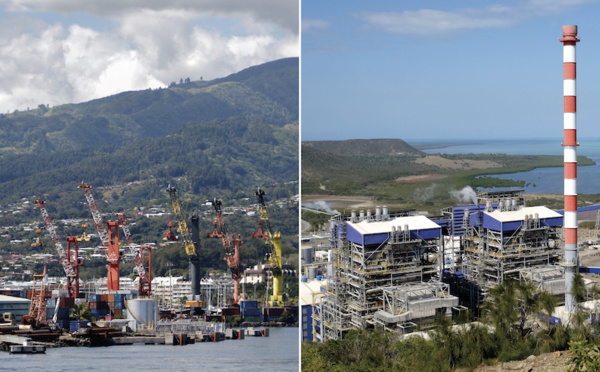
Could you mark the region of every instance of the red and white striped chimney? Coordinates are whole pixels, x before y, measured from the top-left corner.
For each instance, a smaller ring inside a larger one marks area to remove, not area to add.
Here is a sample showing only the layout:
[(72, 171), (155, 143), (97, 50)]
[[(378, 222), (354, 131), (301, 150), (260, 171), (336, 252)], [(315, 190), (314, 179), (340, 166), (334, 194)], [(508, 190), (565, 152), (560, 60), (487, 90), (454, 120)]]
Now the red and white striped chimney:
[(572, 287), (574, 275), (577, 269), (577, 192), (576, 188), (577, 174), (577, 153), (576, 149), (578, 145), (576, 131), (576, 55), (577, 31), (577, 25), (562, 26), (562, 30), (563, 56), (564, 84), (564, 140), (563, 144), (564, 150), (564, 226), (565, 253), (564, 257), (565, 275), (565, 310), (573, 313), (576, 304), (572, 293)]

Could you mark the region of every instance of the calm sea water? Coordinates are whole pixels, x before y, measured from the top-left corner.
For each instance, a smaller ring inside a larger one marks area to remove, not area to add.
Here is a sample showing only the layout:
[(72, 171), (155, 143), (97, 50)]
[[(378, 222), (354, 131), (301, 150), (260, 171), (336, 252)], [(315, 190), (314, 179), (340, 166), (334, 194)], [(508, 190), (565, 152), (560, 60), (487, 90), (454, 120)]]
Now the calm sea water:
[[(422, 150), (427, 153), (458, 154), (462, 153), (485, 154), (493, 154), (497, 153), (527, 155), (556, 155), (563, 156), (562, 139), (550, 140), (537, 140), (504, 141), (475, 141), (443, 142), (443, 147), (431, 148)], [(527, 193), (550, 193), (563, 194), (563, 167), (555, 168), (539, 168), (532, 171), (499, 175), (494, 175), (494, 177), (519, 181), (525, 181), (526, 187), (514, 189), (524, 189)], [(581, 194), (600, 194), (600, 138), (579, 138), (580, 145), (576, 154), (586, 156), (595, 161), (595, 166), (578, 166), (577, 192)], [(442, 144), (442, 141), (414, 141), (409, 143), (420, 149), (433, 143)]]
[(178, 346), (156, 345), (128, 345), (93, 348), (75, 347), (47, 349), (46, 354), (36, 355), (12, 355), (7, 352), (0, 352), (0, 371), (112, 371), (212, 371), (299, 371), (299, 328), (271, 328), (269, 338), (249, 337), (243, 340), (228, 340), (216, 343), (197, 343), (192, 345)]

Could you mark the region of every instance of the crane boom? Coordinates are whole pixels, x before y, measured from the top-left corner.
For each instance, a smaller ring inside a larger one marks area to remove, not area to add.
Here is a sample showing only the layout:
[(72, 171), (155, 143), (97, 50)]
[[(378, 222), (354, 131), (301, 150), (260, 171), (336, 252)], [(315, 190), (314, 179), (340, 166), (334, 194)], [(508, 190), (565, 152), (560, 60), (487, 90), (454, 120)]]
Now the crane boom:
[(177, 190), (169, 184), (166, 190), (169, 194), (171, 199), (173, 210), (178, 222), (178, 229), (183, 240), (186, 253), (189, 259), (190, 277), (193, 297), (200, 296), (200, 268), (199, 257), (197, 253), (197, 245), (199, 248), (199, 238), (198, 217), (195, 215), (192, 216), (192, 225), (195, 231), (194, 236), (195, 244), (192, 240), (186, 223), (182, 213), (180, 205), (177, 198)]
[[(41, 212), (44, 222), (53, 242), (59, 257), (59, 260), (64, 270), (67, 277), (67, 289), (70, 297), (78, 297), (78, 281), (79, 279), (77, 266), (78, 266), (77, 257), (73, 260), (71, 256), (71, 249), (65, 250), (59, 238), (54, 225), (48, 214), (44, 201), (39, 197), (35, 202)], [(73, 253), (77, 255), (76, 249)]]
[(281, 248), (281, 236), (280, 232), (272, 232), (270, 224), (269, 218), (264, 199), (265, 193), (260, 187), (255, 194), (257, 197), (259, 212), (259, 226), (265, 226), (265, 233), (260, 235), (254, 233), (254, 236), (259, 236), (264, 237), (267, 250), (266, 257), (273, 273), (273, 293), (270, 297), (269, 304), (273, 306), (280, 306), (284, 305), (283, 296), (283, 274), (281, 257), (282, 253)]
[[(139, 250), (137, 250), (130, 231), (127, 225), (127, 221), (123, 213), (118, 213), (117, 215), (120, 226), (125, 236), (128, 246), (129, 253), (134, 257), (135, 274), (138, 276), (139, 281), (138, 288), (140, 296), (151, 296), (151, 247), (148, 245), (139, 246)], [(145, 265), (149, 265), (146, 269)]]
[(174, 213), (177, 219), (178, 223), (178, 229), (184, 241), (184, 245), (186, 252), (188, 256), (196, 256), (197, 254), (193, 243), (190, 237), (189, 231), (181, 210), (180, 204), (179, 204), (177, 196), (177, 190), (169, 184), (167, 190), (170, 196)]
[(94, 222), (95, 222), (99, 236), (103, 245), (105, 249), (107, 249), (109, 240), (107, 227), (102, 218), (100, 214), (95, 201), (92, 194), (91, 190), (91, 186), (82, 181), (81, 185), (78, 187), (83, 190), (92, 214)]
[(234, 281), (233, 305), (239, 305), (240, 296), (239, 289), (239, 282), (241, 278), (240, 261), (240, 245), (242, 242), (240, 233), (236, 239), (235, 234), (229, 236), (222, 212), (222, 201), (215, 198), (212, 203), (215, 210), (215, 217), (213, 221), (215, 228), (213, 232), (208, 234), (209, 237), (221, 238), (223, 247), (225, 252), (225, 260), (231, 272), (232, 277)]
[(106, 253), (108, 262), (107, 267), (107, 287), (109, 291), (114, 290), (119, 290), (119, 281), (120, 269), (119, 265), (120, 255), (118, 243), (119, 239), (118, 228), (119, 230), (119, 222), (108, 221), (107, 223), (104, 222), (99, 212), (91, 191), (91, 186), (82, 181), (81, 185), (79, 186), (84, 192), (94, 220), (99, 235)]

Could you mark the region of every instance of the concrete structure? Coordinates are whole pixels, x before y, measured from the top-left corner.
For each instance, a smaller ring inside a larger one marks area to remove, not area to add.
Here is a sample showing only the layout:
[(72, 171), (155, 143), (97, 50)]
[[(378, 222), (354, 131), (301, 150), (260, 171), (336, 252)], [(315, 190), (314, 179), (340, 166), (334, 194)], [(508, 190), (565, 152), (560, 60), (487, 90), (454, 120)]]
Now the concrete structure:
[(563, 54), (564, 94), (564, 198), (565, 217), (564, 228), (565, 251), (564, 260), (562, 264), (565, 268), (565, 308), (568, 313), (574, 311), (576, 304), (571, 292), (574, 275), (577, 270), (577, 192), (576, 188), (577, 174), (577, 154), (576, 149), (578, 145), (576, 131), (576, 43), (580, 41), (577, 37), (577, 26), (563, 26), (562, 31)]

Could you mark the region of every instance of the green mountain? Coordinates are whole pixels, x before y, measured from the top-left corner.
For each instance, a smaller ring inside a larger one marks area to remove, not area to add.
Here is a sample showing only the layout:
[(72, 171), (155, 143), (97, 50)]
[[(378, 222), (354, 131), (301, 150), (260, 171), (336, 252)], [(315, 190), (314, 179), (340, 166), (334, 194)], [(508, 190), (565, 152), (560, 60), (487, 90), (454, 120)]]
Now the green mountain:
[(260, 118), (270, 125), (280, 127), (298, 120), (298, 92), (299, 88), (298, 69), (298, 58), (287, 58), (252, 67), (220, 79), (173, 84), (169, 88), (128, 92), (77, 104), (68, 104), (49, 108), (41, 104), (37, 109), (0, 115), (0, 154), (45, 153), (109, 145), (121, 145), (142, 139), (164, 136), (192, 121), (209, 121), (219, 118), (238, 116), (251, 120)]
[(298, 58), (289, 58), (255, 66), (221, 79), (183, 83), (164, 89), (127, 92), (87, 102), (14, 113), (0, 117), (0, 204), (6, 204), (22, 199), (42, 196), (52, 200), (59, 209), (74, 208), (84, 214), (86, 209), (75, 201), (81, 199), (77, 187), (82, 180), (96, 187), (114, 187), (134, 183), (119, 202), (127, 206), (152, 198), (165, 198), (164, 187), (169, 183), (178, 185), (182, 192), (210, 197), (298, 179)]
[[(168, 184), (176, 186), (184, 215), (201, 212), (200, 231), (203, 238), (212, 230), (212, 207), (204, 202), (216, 197), (223, 199), (225, 207), (250, 207), (256, 203), (254, 193), (259, 186), (266, 191), (268, 203), (298, 194), (298, 142), (299, 134), (298, 111), (298, 58), (290, 58), (255, 66), (221, 79), (182, 83), (163, 89), (122, 93), (84, 103), (63, 105), (51, 108), (40, 105), (37, 109), (0, 116), (0, 228), (0, 255), (55, 252), (46, 232), (41, 235), (47, 247), (31, 247), (30, 242), (36, 236), (29, 226), (43, 227), (42, 217), (32, 202), (39, 197), (45, 200), (60, 237), (82, 234), (81, 221), (89, 223), (88, 234), (94, 230), (90, 212), (83, 191), (77, 188), (83, 180), (92, 186), (94, 198), (101, 213), (107, 213), (106, 219), (114, 219), (114, 213), (124, 212), (130, 219), (130, 229), (135, 241), (161, 243), (170, 216), (147, 218), (144, 211), (154, 207), (168, 213), (171, 209), (170, 197), (165, 190)], [(297, 263), (298, 241), (297, 236), (298, 206), (288, 200), (278, 204), (269, 204), (269, 211), (274, 231), (282, 231), (284, 259)], [(226, 218), (231, 232), (240, 233), (244, 239), (243, 265), (254, 265), (264, 258), (264, 241), (250, 237), (257, 229), (257, 216), (250, 216), (238, 210)], [(181, 243), (157, 250), (153, 256), (153, 275), (165, 275), (168, 262), (173, 263), (173, 275), (188, 275), (188, 260)], [(202, 270), (227, 270), (220, 240), (202, 238), (200, 252)], [(106, 275), (105, 262), (88, 262), (81, 274), (88, 278)], [(55, 263), (50, 266), (56, 276), (62, 273), (60, 264)], [(121, 275), (131, 274), (131, 264), (123, 264)], [(82, 220), (65, 224), (59, 220)]]
[(422, 151), (416, 149), (401, 139), (353, 139), (342, 141), (308, 141), (301, 143), (305, 147), (311, 147), (323, 151), (344, 156), (392, 156), (407, 155), (411, 156), (418, 155), (425, 155)]

